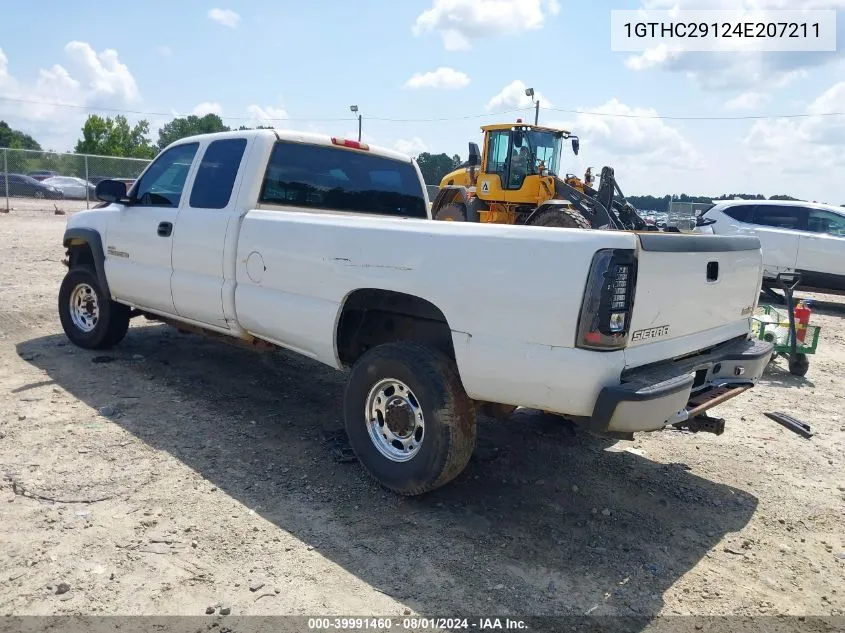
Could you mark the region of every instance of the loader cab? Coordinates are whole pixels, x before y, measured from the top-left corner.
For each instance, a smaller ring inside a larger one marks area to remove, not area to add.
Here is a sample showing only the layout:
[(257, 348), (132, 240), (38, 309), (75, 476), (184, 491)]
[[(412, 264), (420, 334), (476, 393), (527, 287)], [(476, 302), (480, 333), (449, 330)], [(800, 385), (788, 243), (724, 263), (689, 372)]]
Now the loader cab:
[(577, 155), (579, 148), (578, 139), (567, 131), (524, 124), (519, 119), (516, 124), (501, 124), (482, 127), (484, 139), (480, 173), (478, 177), (477, 195), (484, 200), (504, 201), (518, 203), (536, 201), (540, 185), (540, 178), (558, 175), (564, 140), (571, 139), (573, 152)]

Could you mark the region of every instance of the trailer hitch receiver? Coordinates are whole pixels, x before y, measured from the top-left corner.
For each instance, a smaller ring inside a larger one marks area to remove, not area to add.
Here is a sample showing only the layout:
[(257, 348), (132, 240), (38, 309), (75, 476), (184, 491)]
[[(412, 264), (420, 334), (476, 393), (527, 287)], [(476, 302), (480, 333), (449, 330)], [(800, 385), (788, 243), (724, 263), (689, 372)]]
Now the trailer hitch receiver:
[(675, 429), (686, 430), (692, 433), (698, 433), (700, 432), (711, 433), (715, 435), (721, 435), (725, 429), (725, 420), (722, 418), (709, 417), (706, 413), (701, 413), (690, 418), (682, 422), (678, 422), (672, 425)]

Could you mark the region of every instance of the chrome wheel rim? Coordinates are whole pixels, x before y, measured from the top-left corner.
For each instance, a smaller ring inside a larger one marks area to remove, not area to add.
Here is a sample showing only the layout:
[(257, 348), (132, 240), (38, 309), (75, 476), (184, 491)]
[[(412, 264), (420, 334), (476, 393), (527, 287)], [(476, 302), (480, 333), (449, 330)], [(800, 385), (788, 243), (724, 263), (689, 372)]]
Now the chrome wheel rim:
[(92, 331), (96, 327), (99, 320), (99, 308), (97, 296), (94, 290), (89, 284), (81, 283), (76, 286), (71, 293), (69, 302), (71, 320), (75, 327), (81, 331), (87, 333)]
[(408, 386), (400, 380), (388, 378), (382, 380), (372, 387), (368, 395), (365, 410), (368, 433), (373, 444), (382, 456), (393, 462), (407, 462), (418, 454), (424, 440), (425, 420), (419, 401)]

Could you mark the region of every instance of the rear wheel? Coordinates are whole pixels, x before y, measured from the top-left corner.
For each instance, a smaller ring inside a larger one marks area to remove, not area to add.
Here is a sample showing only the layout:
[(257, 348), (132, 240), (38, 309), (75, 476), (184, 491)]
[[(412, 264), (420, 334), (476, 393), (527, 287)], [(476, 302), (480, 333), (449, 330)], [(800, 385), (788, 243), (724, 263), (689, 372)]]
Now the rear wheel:
[(454, 203), (450, 203), (443, 206), (437, 213), (434, 219), (440, 221), (456, 221), (463, 222), (467, 221), (467, 215), (465, 205)]
[(552, 206), (538, 211), (529, 221), (529, 225), (536, 226), (540, 226), (568, 228), (592, 229), (591, 224), (582, 214), (574, 209), (568, 207)]
[(354, 365), (347, 384), (344, 400), (346, 430), (351, 445), (364, 468), (380, 484), (391, 491), (408, 496), (422, 494), (446, 484), (462, 472), (471, 457), (476, 442), (476, 418), (472, 402), (463, 389), (454, 361), (436, 349), (414, 342), (403, 341), (384, 344), (369, 350)]

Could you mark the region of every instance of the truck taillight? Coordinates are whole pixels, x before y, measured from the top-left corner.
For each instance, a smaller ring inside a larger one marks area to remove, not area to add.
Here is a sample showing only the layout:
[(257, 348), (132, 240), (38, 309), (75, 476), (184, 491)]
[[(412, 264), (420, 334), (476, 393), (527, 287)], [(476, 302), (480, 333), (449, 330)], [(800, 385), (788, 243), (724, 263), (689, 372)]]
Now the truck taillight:
[(588, 278), (579, 318), (576, 346), (583, 348), (602, 350), (615, 350), (624, 348), (627, 343), (636, 282), (636, 258), (634, 250), (620, 249), (602, 249), (594, 255)]
[(369, 150), (368, 144), (362, 143), (357, 141), (334, 137), (332, 137), (332, 143), (336, 145), (367, 151)]

